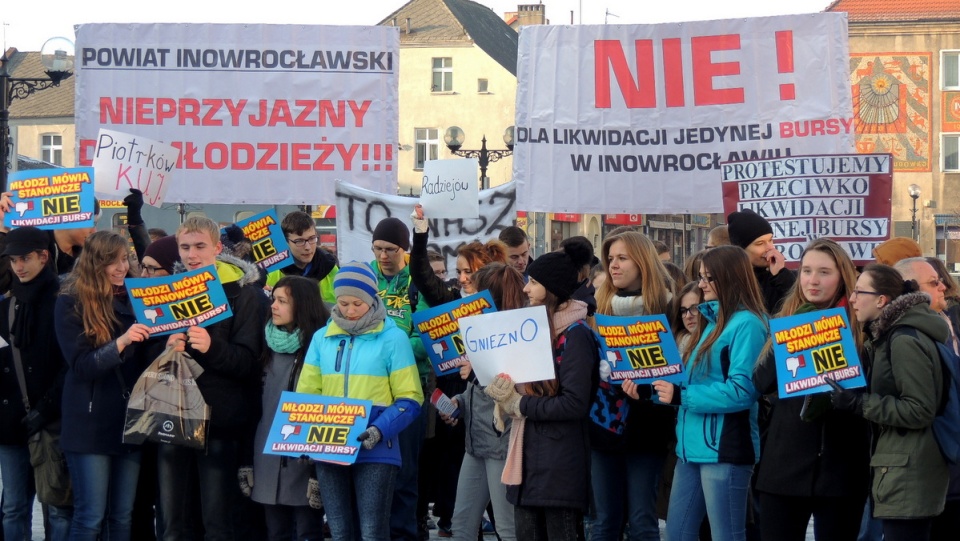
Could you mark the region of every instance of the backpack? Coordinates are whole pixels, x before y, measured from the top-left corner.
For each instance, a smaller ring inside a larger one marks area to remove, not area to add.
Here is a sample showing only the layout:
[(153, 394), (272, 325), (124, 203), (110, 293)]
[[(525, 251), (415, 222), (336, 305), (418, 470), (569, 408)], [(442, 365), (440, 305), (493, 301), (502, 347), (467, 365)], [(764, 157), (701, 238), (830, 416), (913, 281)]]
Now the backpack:
[[(932, 339), (938, 350), (942, 373), (943, 385), (943, 392), (941, 404), (936, 414), (932, 427), (935, 438), (943, 456), (951, 464), (960, 464), (960, 358), (948, 344)], [(897, 327), (891, 334), (887, 344), (887, 353), (890, 357), (890, 345), (894, 337), (898, 335), (906, 335), (917, 338), (919, 331), (911, 327)]]

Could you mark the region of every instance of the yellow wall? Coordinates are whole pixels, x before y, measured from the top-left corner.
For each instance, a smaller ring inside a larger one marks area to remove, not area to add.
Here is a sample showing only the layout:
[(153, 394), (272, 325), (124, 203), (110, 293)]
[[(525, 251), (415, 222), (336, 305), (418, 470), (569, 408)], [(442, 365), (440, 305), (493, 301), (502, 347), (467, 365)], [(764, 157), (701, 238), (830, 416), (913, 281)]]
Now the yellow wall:
[[(415, 171), (415, 128), (437, 128), (440, 141), (438, 159), (456, 158), (443, 144), (443, 135), (447, 128), (454, 125), (459, 126), (465, 133), (464, 149), (480, 149), (482, 135), (487, 135), (487, 149), (505, 149), (502, 136), (505, 129), (514, 124), (515, 97), (517, 82), (515, 77), (475, 45), (461, 45), (453, 47), (401, 47), (399, 94), (400, 107), (399, 124), (399, 140), (402, 148), (398, 155), (399, 194), (420, 193), (422, 171)], [(433, 57), (449, 57), (453, 59), (453, 91), (448, 93), (431, 93), (432, 75), (432, 61)], [(512, 156), (490, 164), (486, 173), (494, 187), (512, 179)], [(477, 93), (477, 79), (488, 79), (488, 94)]]
[[(35, 159), (42, 159), (40, 147), (42, 135), (53, 134), (61, 136), (62, 150), (62, 166), (67, 167), (72, 167), (76, 164), (75, 147), (75, 126), (71, 123), (62, 123), (63, 118), (49, 120), (31, 119), (18, 120), (15, 125), (11, 121), (11, 130), (16, 129), (17, 148), (16, 153)], [(20, 124), (23, 122), (29, 122), (29, 124)]]

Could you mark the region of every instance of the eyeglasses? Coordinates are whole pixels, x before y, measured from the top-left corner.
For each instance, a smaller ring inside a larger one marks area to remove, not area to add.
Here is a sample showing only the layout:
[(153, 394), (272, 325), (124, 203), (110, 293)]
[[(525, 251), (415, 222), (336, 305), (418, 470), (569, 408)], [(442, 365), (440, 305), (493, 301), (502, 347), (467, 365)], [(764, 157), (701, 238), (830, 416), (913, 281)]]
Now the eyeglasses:
[(855, 295), (859, 296), (860, 295), (865, 295), (882, 296), (883, 294), (873, 291), (869, 291), (857, 290), (855, 289), (851, 291), (851, 296)]
[(447, 274), (447, 272), (444, 268), (443, 270), (438, 270), (434, 271), (434, 273), (437, 277), (441, 278), (445, 278)]
[(695, 305), (688, 307), (680, 307), (680, 313), (681, 317), (685, 317), (687, 315), (698, 315), (699, 313), (698, 307)]
[(145, 273), (145, 274), (150, 275), (155, 275), (157, 272), (165, 270), (162, 267), (146, 265), (141, 265), (141, 267)]
[(928, 287), (935, 289), (941, 285), (945, 285), (943, 279), (938, 278), (925, 283)]
[(289, 242), (299, 247), (301, 247), (307, 244), (313, 245), (317, 244), (318, 240), (318, 236), (314, 235), (314, 236), (308, 238), (288, 239)]
[(710, 283), (714, 282), (715, 278), (711, 276), (708, 276), (698, 275), (698, 278), (699, 282), (705, 282)]
[(385, 253), (389, 256), (393, 256), (393, 255), (397, 254), (400, 249), (399, 247), (393, 247), (389, 248), (387, 247), (383, 247), (373, 246), (372, 251), (378, 256)]

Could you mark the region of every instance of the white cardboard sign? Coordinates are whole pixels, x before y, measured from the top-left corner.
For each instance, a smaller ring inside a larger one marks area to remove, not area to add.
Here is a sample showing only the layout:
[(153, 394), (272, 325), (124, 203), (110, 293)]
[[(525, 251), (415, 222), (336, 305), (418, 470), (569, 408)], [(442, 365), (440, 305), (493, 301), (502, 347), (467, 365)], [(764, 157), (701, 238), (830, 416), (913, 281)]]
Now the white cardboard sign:
[(180, 153), (178, 149), (165, 143), (137, 135), (100, 128), (93, 152), (93, 166), (95, 170), (95, 192), (97, 196), (109, 199), (122, 199), (130, 194), (130, 189), (134, 188), (141, 191), (145, 202), (153, 206), (160, 207), (171, 182)]
[(507, 373), (515, 383), (523, 383), (556, 379), (552, 350), (552, 342), (546, 310), (542, 305), (526, 308), (459, 318), (460, 332), (468, 356), (479, 383), (485, 386), (490, 384), (499, 373)]
[(423, 206), (425, 215), (432, 218), (479, 218), (479, 193), (478, 160), (474, 158), (425, 161), (421, 189), (420, 201)]

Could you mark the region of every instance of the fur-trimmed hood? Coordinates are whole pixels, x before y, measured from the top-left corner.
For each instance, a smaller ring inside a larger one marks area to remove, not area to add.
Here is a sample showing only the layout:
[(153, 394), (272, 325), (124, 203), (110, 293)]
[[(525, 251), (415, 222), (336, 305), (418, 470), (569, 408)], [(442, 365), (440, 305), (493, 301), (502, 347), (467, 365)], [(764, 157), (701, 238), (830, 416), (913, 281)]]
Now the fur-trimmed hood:
[(870, 323), (869, 329), (870, 335), (876, 338), (887, 333), (895, 326), (903, 325), (915, 328), (940, 341), (945, 341), (949, 336), (949, 330), (942, 318), (930, 308), (930, 296), (922, 292), (913, 292), (896, 298), (883, 308), (878, 319)]
[[(217, 262), (225, 263), (237, 268), (242, 275), (237, 281), (239, 286), (256, 285), (261, 275), (258, 267), (254, 264), (224, 253), (217, 255)], [(180, 261), (176, 261), (173, 266), (174, 275), (187, 272), (185, 265)]]

